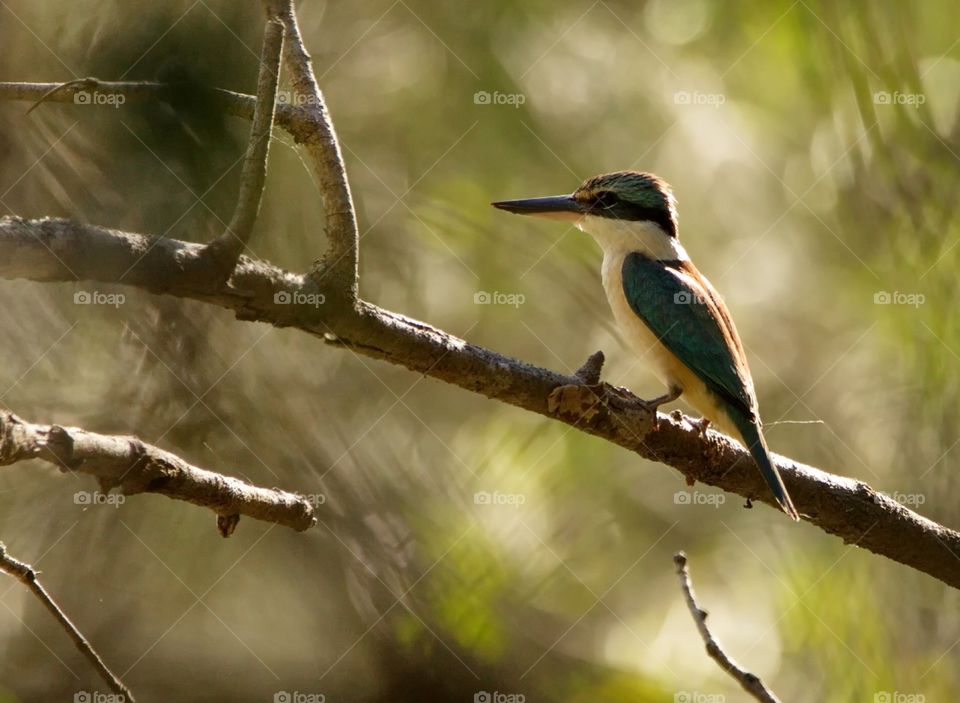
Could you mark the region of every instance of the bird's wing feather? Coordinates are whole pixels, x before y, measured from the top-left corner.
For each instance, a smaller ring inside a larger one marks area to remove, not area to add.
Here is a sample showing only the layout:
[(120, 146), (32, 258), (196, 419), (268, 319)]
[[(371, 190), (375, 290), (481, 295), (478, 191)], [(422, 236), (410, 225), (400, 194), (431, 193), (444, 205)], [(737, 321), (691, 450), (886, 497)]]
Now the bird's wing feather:
[(624, 260), (622, 274), (625, 297), (631, 308), (671, 352), (704, 381), (708, 388), (751, 420), (755, 419), (756, 403), (752, 382), (741, 343), (723, 302), (708, 281), (687, 261), (654, 261), (638, 253), (631, 253)]

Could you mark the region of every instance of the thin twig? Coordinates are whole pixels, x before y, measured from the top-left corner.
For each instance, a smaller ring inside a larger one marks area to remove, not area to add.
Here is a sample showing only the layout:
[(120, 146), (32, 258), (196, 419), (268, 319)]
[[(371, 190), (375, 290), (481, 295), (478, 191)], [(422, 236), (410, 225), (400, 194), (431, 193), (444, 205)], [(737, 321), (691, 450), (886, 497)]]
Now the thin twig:
[(87, 88), (96, 86), (97, 80), (91, 77), (76, 79), (59, 84), (52, 87), (46, 92), (27, 110), (26, 114), (29, 114), (40, 105), (55, 94), (64, 90), (69, 90), (72, 96)]
[(124, 496), (150, 491), (209, 508), (218, 515), (218, 530), (225, 538), (232, 533), (241, 515), (282, 525), (300, 531), (308, 529), (316, 523), (313, 505), (306, 497), (277, 489), (261, 488), (232, 477), (196, 467), (173, 454), (143, 442), (135, 437), (103, 435), (77, 428), (28, 423), (9, 411), (0, 410), (0, 467), (31, 458), (39, 458), (55, 465), (62, 471), (77, 471), (95, 476), (105, 494), (116, 486)]
[[(64, 103), (96, 108), (87, 100), (80, 101), (78, 95), (94, 91), (102, 96), (123, 97), (123, 104), (162, 101), (168, 100), (175, 92), (176, 84), (153, 81), (107, 81), (90, 77), (61, 83), (39, 82), (0, 82), (0, 99), (34, 101), (29, 112), (43, 104)], [(209, 99), (210, 104), (233, 116), (249, 120), (253, 119), (257, 101), (257, 97), (224, 89), (196, 86), (205, 99)], [(293, 135), (301, 134), (310, 129), (309, 120), (303, 111), (288, 103), (275, 104), (275, 122)]]
[(687, 566), (687, 557), (682, 551), (674, 555), (676, 570), (689, 609), (705, 645), (708, 655), (717, 662), (719, 666), (740, 684), (743, 689), (761, 703), (781, 703), (775, 694), (769, 690), (760, 678), (737, 665), (724, 651), (705, 623), (709, 613), (699, 607), (695, 597)]
[(33, 567), (14, 558), (7, 553), (5, 545), (0, 541), (0, 569), (23, 583), (40, 601), (62, 626), (80, 651), (91, 663), (114, 693), (122, 695), (124, 701), (134, 702), (134, 696), (128, 687), (114, 674), (110, 670), (80, 631), (76, 627), (38, 581), (37, 574)]
[(208, 245), (204, 255), (212, 256), (218, 282), (224, 282), (235, 268), (238, 258), (249, 241), (260, 206), (265, 183), (270, 142), (274, 119), (284, 28), (278, 18), (269, 16), (265, 24), (257, 89), (256, 106), (254, 111), (249, 140), (242, 168), (238, 200), (231, 220), (225, 231)]

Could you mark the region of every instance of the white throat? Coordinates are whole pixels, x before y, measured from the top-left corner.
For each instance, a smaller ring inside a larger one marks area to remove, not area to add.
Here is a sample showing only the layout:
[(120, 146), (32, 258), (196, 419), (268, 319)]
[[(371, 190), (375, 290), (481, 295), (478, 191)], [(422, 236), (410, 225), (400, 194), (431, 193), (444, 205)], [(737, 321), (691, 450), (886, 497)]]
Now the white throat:
[(606, 258), (617, 259), (631, 252), (639, 252), (654, 260), (689, 260), (687, 253), (676, 237), (670, 237), (657, 223), (650, 221), (630, 221), (591, 215), (586, 215), (577, 223), (577, 227), (592, 236), (602, 248)]

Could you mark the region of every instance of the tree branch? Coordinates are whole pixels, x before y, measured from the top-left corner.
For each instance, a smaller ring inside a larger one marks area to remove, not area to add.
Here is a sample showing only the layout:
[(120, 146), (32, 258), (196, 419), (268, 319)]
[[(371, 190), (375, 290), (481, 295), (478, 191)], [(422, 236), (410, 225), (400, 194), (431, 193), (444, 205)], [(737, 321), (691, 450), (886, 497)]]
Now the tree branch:
[[(145, 290), (204, 301), (233, 311), (239, 319), (264, 321), (279, 327), (295, 327), (359, 354), (384, 360), (503, 402), (561, 421), (680, 471), (690, 481), (700, 481), (754, 501), (775, 504), (746, 450), (713, 431), (702, 437), (695, 425), (658, 414), (656, 424), (640, 398), (627, 393), (614, 397), (590, 421), (550, 414), (547, 400), (555, 387), (583, 383), (581, 379), (538, 367), (463, 341), (427, 324), (361, 301), (356, 310), (333, 305), (281, 304), (277, 301), (304, 300), (317, 291), (311, 279), (242, 256), (233, 277), (235, 290), (201, 292), (179, 282), (173, 273), (203, 245), (122, 232), (58, 219), (0, 218), (0, 278), (57, 281), (90, 280), (136, 286)], [(783, 457), (774, 456), (786, 484), (805, 520), (845, 540), (928, 574), (956, 588), (960, 588), (960, 534), (915, 513), (861, 481), (834, 475)]]
[(769, 690), (759, 677), (739, 667), (724, 651), (709, 629), (706, 623), (708, 612), (700, 608), (696, 601), (687, 566), (687, 556), (681, 551), (674, 556), (677, 574), (689, 609), (706, 647), (707, 654), (718, 663), (720, 667), (739, 683), (744, 690), (761, 703), (781, 703), (775, 694)]
[(275, 16), (268, 16), (265, 24), (256, 99), (249, 140), (242, 168), (238, 201), (231, 220), (225, 231), (207, 245), (204, 255), (211, 256), (217, 279), (221, 282), (225, 282), (234, 268), (240, 255), (249, 241), (259, 209), (266, 177), (269, 148), (274, 119), (284, 27)]
[(225, 538), (232, 533), (241, 515), (282, 525), (302, 532), (316, 524), (313, 507), (306, 497), (276, 489), (260, 488), (238, 479), (196, 467), (170, 453), (130, 436), (101, 435), (77, 428), (28, 423), (9, 411), (0, 410), (0, 467), (36, 457), (55, 465), (62, 471), (76, 471), (96, 477), (104, 493), (117, 486), (123, 495), (152, 492), (212, 509), (217, 514), (219, 530)]
[(40, 601), (62, 626), (80, 651), (91, 663), (113, 692), (122, 696), (124, 701), (134, 702), (133, 694), (117, 676), (113, 674), (83, 635), (46, 591), (37, 579), (37, 572), (29, 565), (19, 561), (8, 554), (5, 545), (0, 541), (0, 569), (23, 583)]
[(310, 272), (320, 286), (329, 281), (330, 294), (341, 297), (349, 304), (358, 299), (358, 259), (359, 237), (355, 211), (340, 146), (327, 108), (313, 71), (312, 63), (301, 36), (292, 0), (279, 0), (279, 15), (285, 27), (284, 60), (292, 80), (298, 102), (302, 104), (311, 128), (304, 138), (300, 140), (310, 157), (323, 201), (327, 222), (328, 249), (321, 268)]

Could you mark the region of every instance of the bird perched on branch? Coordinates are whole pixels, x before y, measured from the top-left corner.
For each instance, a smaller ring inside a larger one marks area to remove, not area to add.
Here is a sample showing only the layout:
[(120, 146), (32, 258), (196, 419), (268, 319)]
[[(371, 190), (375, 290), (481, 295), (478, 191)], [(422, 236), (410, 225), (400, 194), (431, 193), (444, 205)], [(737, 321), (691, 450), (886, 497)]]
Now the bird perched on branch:
[(495, 202), (494, 207), (514, 213), (569, 221), (595, 238), (603, 250), (602, 281), (616, 321), (636, 353), (653, 360), (655, 370), (668, 387), (668, 393), (649, 402), (652, 408), (675, 400), (681, 396), (706, 420), (746, 445), (782, 509), (795, 520), (800, 519), (765, 443), (754, 388), (745, 353), (730, 314), (718, 293), (694, 265), (678, 240), (676, 203), (668, 184), (654, 175), (630, 170), (600, 175), (585, 181), (573, 194)]

